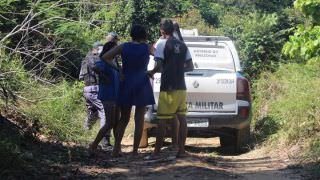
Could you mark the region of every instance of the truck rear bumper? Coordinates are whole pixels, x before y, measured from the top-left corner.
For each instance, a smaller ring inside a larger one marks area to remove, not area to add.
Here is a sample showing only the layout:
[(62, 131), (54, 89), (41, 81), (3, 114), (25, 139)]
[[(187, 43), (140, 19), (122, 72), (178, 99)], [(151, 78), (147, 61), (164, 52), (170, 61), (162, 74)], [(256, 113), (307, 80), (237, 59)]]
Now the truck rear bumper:
[[(186, 118), (188, 125), (188, 137), (209, 137), (218, 136), (224, 133), (225, 128), (242, 129), (250, 125), (250, 113), (251, 107), (249, 102), (239, 100), (238, 103), (238, 112), (223, 113), (207, 112), (187, 112)], [(151, 108), (145, 115), (145, 129), (148, 129), (148, 136), (155, 136), (156, 132), (157, 123), (156, 112), (151, 112)], [(170, 136), (170, 128), (166, 136)]]
[[(188, 127), (189, 130), (194, 129), (210, 129), (227, 128), (231, 128), (240, 129), (249, 124), (250, 122), (248, 117), (244, 118), (241, 117), (237, 115), (210, 115), (212, 116), (206, 115), (202, 115), (198, 113), (197, 114), (189, 113), (188, 113), (186, 117), (188, 123), (189, 122), (193, 121), (194, 122), (201, 119), (202, 120), (207, 120), (208, 122), (208, 126), (206, 127)], [(157, 124), (156, 114), (154, 112), (152, 115), (153, 118), (150, 119), (150, 121), (145, 121), (151, 124)]]
[[(250, 103), (246, 101), (239, 100), (237, 101), (238, 105), (238, 109), (237, 112), (226, 112), (222, 113), (212, 112), (188, 112), (186, 116), (187, 121), (189, 126), (191, 122), (195, 123), (198, 121), (205, 121), (206, 123), (205, 127), (201, 127), (201, 129), (209, 129), (228, 128), (241, 129), (246, 126), (250, 124), (250, 120), (249, 115), (250, 117), (251, 108)], [(157, 124), (156, 112), (151, 112), (151, 108), (146, 114), (145, 117), (145, 121), (149, 122), (151, 124)], [(195, 129), (193, 127), (188, 126), (189, 130)]]

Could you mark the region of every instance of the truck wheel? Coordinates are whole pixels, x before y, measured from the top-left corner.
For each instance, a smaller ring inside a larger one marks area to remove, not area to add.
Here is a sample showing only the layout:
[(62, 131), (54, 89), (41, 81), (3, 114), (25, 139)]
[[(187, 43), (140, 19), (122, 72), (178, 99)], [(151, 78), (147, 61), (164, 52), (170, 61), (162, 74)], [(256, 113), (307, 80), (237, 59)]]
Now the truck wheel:
[(225, 148), (226, 147), (231, 148), (231, 150), (235, 153), (239, 153), (243, 151), (244, 149), (248, 147), (250, 136), (250, 126), (247, 126), (242, 129), (229, 129), (231, 128), (225, 129), (223, 131), (225, 135), (220, 136), (220, 143), (221, 147)]
[(223, 135), (220, 136), (220, 143), (221, 147), (224, 147), (222, 148), (233, 146), (235, 143), (235, 136), (234, 132), (235, 133), (234, 129), (226, 128), (224, 129), (223, 130)]
[(235, 150), (237, 153), (242, 152), (248, 148), (250, 139), (250, 126), (247, 126), (242, 129), (236, 130), (236, 139)]

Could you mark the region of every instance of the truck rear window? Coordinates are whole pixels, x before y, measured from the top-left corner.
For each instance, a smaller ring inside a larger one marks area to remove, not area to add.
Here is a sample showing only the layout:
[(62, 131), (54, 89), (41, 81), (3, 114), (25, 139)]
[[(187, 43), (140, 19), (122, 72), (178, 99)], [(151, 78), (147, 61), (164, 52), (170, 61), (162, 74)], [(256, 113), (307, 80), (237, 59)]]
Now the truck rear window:
[(213, 45), (190, 44), (189, 44), (189, 42), (187, 45), (191, 54), (195, 67), (195, 68), (204, 69), (221, 69), (234, 71), (235, 69), (234, 60), (231, 52), (229, 48), (225, 44)]

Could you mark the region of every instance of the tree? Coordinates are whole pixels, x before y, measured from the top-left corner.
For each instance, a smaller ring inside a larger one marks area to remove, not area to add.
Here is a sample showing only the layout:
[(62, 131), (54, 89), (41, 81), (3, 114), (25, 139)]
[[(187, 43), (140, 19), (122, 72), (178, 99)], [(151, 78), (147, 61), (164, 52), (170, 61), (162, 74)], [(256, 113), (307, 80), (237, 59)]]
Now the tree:
[(93, 42), (101, 39), (107, 30), (102, 26), (98, 26), (95, 17), (95, 12), (99, 11), (113, 4), (100, 0), (88, 1), (84, 0), (80, 1), (56, 0), (52, 1), (46, 0), (39, 0), (35, 1), (27, 0), (20, 1), (16, 0), (6, 0), (0, 2), (0, 47), (8, 56), (15, 55), (20, 56), (25, 68), (30, 71), (36, 76), (48, 79), (62, 76), (71, 79), (78, 76), (78, 68), (82, 59)]
[(117, 4), (111, 10), (114, 16), (110, 16), (109, 20), (111, 24), (111, 30), (116, 32), (129, 39), (128, 35), (130, 28), (132, 24), (139, 24), (144, 25), (147, 29), (149, 35), (148, 39), (152, 42), (156, 40), (160, 36), (159, 31), (159, 24), (162, 18), (168, 18), (178, 16), (187, 11), (192, 4), (188, 1), (179, 0), (175, 1), (166, 0), (162, 1), (146, 0), (127, 0), (129, 1), (124, 1)]
[(310, 59), (315, 58), (319, 58), (320, 54), (320, 39), (319, 41), (320, 33), (320, 11), (319, 13), (320, 5), (320, 0), (295, 0), (294, 7), (302, 12), (309, 20), (305, 24), (301, 24), (297, 26), (295, 33), (290, 38), (289, 42), (286, 43), (283, 48), (283, 53), (298, 62), (305, 62)]

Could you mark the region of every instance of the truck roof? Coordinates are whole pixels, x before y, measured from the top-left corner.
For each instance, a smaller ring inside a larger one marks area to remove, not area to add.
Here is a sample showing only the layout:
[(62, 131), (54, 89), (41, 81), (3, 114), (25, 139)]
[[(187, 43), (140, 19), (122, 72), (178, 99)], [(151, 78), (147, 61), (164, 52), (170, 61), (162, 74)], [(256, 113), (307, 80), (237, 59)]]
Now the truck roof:
[(201, 42), (216, 41), (232, 41), (229, 37), (221, 36), (183, 36), (184, 41), (187, 42)]

